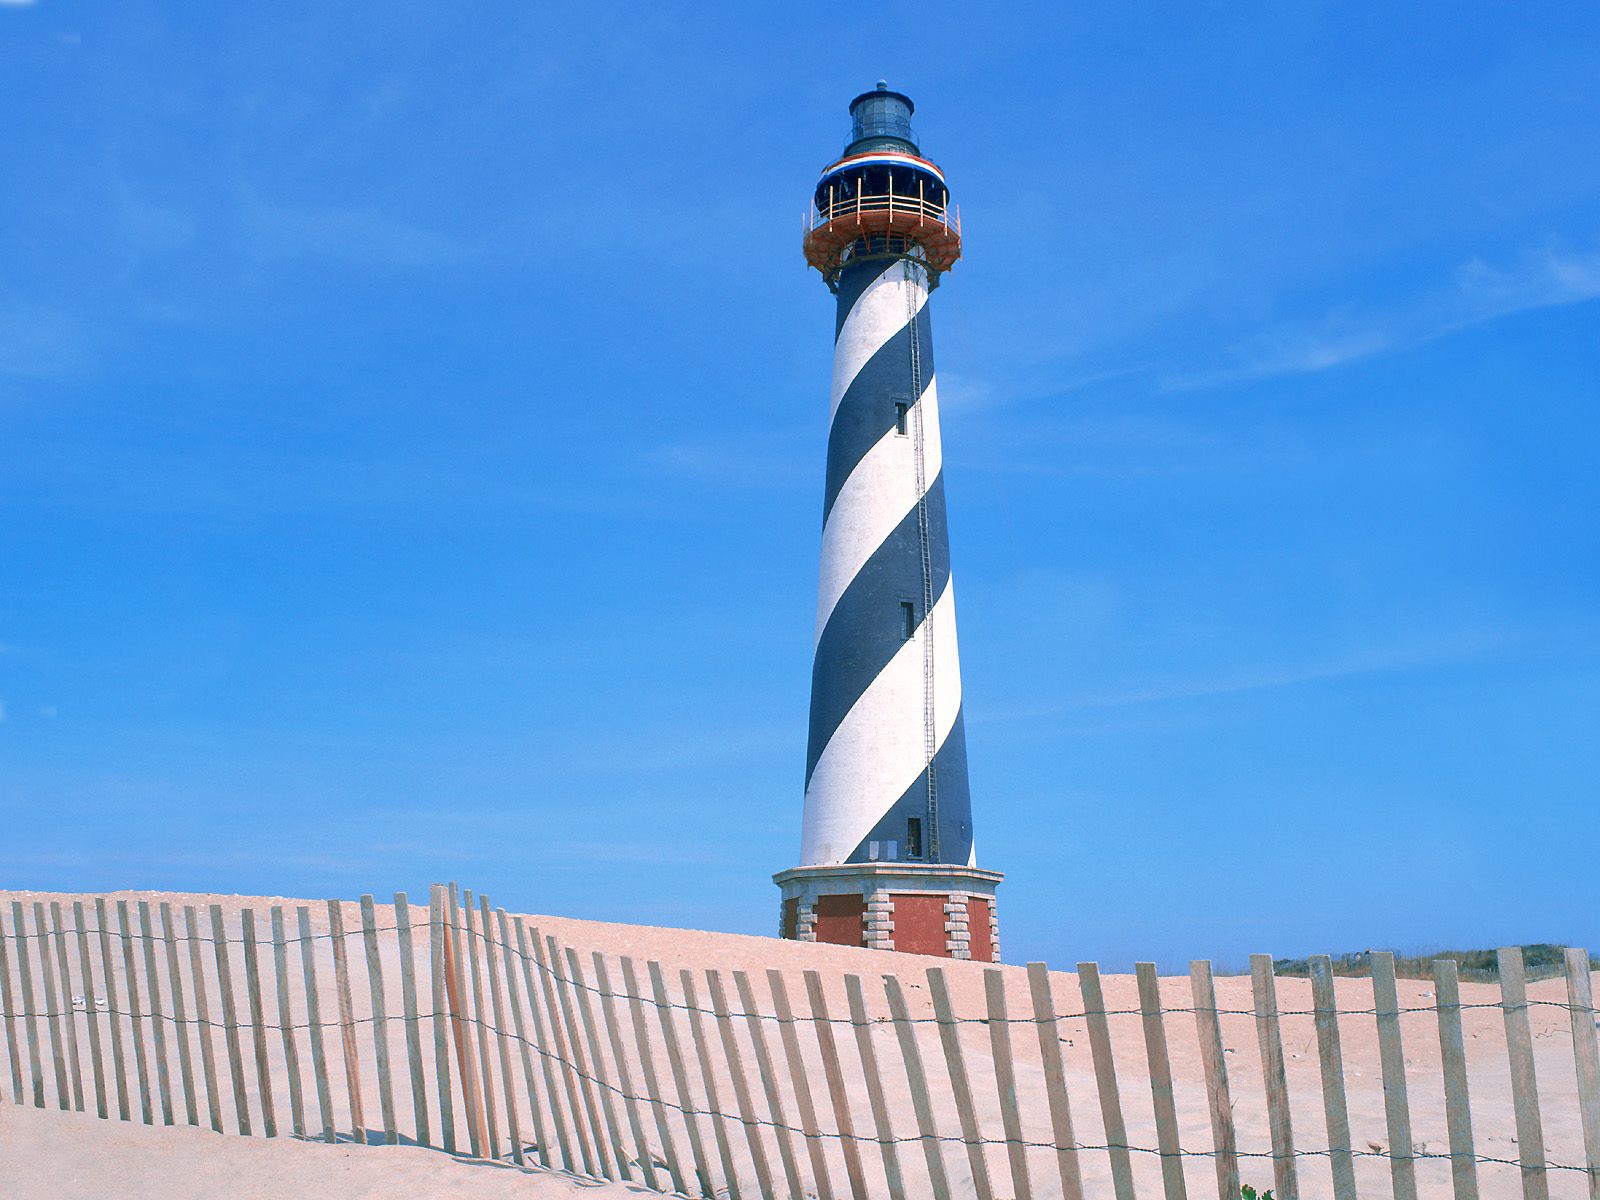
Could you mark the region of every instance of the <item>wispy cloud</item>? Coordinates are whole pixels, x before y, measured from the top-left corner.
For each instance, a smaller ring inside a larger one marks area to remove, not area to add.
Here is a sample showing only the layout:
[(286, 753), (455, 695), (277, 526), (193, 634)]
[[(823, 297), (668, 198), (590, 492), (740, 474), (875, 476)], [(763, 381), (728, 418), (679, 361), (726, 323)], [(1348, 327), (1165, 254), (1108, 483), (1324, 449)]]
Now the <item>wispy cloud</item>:
[(149, 194), (137, 187), (121, 169), (113, 169), (106, 182), (104, 212), (111, 251), (126, 272), (132, 272), (149, 262), (185, 249), (193, 243), (199, 231), (199, 221), (189, 208)]
[(1074, 393), (1095, 388), (1101, 385), (1153, 373), (1148, 364), (1140, 364), (1091, 369), (1063, 376), (1052, 363), (1052, 369), (1044, 379), (1029, 384), (1008, 386), (963, 373), (941, 371), (938, 375), (939, 407), (947, 414), (958, 414), (961, 418), (1003, 409), (1019, 404), (1032, 404), (1059, 400)]
[(270, 867), (293, 868), (341, 872), (359, 868), (371, 869), (386, 865), (373, 856), (359, 857), (346, 853), (315, 854), (302, 852), (251, 851), (181, 852), (131, 849), (123, 851), (71, 850), (0, 853), (0, 863), (13, 868), (110, 866), (142, 868), (195, 868), (212, 869)]
[(722, 486), (752, 488), (785, 487), (817, 481), (815, 459), (792, 448), (787, 454), (775, 446), (766, 448), (746, 442), (723, 442), (700, 440), (671, 443), (647, 452), (643, 460), (652, 471)]
[(253, 262), (328, 260), (360, 265), (404, 269), (460, 264), (482, 256), (483, 246), (475, 239), (434, 230), (372, 205), (315, 204), (269, 199), (248, 186), (238, 186), (236, 208), (242, 254)]
[[(541, 837), (538, 852), (541, 870), (581, 869), (598, 864), (693, 866), (708, 866), (734, 861), (733, 853), (699, 845), (692, 846), (670, 840), (651, 842), (568, 839)], [(527, 821), (527, 811), (510, 813), (493, 822), (474, 822), (468, 814), (452, 813), (449, 820), (436, 821), (444, 836), (422, 841), (378, 842), (364, 848), (380, 859), (392, 862), (398, 859), (419, 858), (463, 864), (526, 863), (527, 847), (494, 839), (479, 840), (475, 833), (484, 826), (498, 831)], [(464, 825), (474, 831), (474, 839), (444, 840), (457, 831)], [(428, 819), (410, 813), (404, 818), (409, 822)], [(393, 814), (385, 813), (384, 818), (393, 820)]]
[(1277, 326), (1236, 345), (1229, 365), (1188, 373), (1174, 373), (1163, 381), (1167, 389), (1182, 390), (1269, 377), (1322, 371), (1388, 351), (1414, 347), (1465, 329), (1523, 312), (1582, 303), (1600, 296), (1600, 249), (1548, 249), (1528, 254), (1511, 265), (1497, 265), (1475, 257), (1459, 265), (1448, 283), (1427, 290), (1388, 309), (1364, 311), (1346, 306), (1314, 320)]
[(92, 339), (79, 322), (50, 308), (26, 303), (15, 297), (0, 296), (0, 376), (43, 378), (71, 375), (84, 367), (92, 356)]
[(1059, 703), (1017, 707), (973, 716), (975, 724), (1028, 721), (1085, 712), (1215, 698), (1283, 689), (1317, 683), (1426, 668), (1469, 659), (1505, 641), (1506, 635), (1472, 631), (1403, 644), (1367, 647), (1343, 654), (1303, 662), (1262, 665), (1212, 673), (1148, 680), (1129, 686), (1076, 696)]

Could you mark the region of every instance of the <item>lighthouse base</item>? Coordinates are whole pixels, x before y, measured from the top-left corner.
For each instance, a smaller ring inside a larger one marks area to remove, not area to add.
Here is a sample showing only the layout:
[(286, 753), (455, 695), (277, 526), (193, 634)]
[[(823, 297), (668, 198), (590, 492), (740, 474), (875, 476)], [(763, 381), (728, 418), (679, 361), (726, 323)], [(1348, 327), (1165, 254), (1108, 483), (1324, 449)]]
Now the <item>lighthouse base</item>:
[(896, 862), (825, 865), (792, 868), (772, 876), (781, 891), (780, 936), (784, 938), (988, 962), (999, 961), (996, 891), (1003, 873), (952, 865)]

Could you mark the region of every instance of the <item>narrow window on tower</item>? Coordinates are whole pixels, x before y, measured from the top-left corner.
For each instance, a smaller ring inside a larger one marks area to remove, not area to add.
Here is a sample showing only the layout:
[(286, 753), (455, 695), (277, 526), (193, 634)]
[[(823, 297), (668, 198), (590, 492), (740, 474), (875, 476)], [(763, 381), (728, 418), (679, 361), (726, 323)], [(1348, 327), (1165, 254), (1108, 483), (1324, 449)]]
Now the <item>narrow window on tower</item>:
[(907, 819), (907, 859), (918, 859), (922, 857), (922, 840), (921, 819), (913, 817)]
[(900, 605), (903, 624), (903, 636), (906, 641), (914, 638), (916, 631), (916, 609), (914, 603), (910, 601), (902, 601)]
[(908, 431), (908, 421), (909, 403), (904, 401), (897, 401), (894, 406), (895, 410), (895, 431), (898, 435), (905, 436)]

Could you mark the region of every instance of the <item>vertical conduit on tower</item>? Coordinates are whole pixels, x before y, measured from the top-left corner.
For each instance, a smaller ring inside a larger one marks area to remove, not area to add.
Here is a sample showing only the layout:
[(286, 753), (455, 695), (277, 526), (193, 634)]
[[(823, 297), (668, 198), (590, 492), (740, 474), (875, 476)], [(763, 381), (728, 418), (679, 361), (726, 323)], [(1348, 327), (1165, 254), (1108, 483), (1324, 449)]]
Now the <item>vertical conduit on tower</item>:
[(923, 605), (920, 635), (923, 649), (924, 701), (924, 749), (926, 789), (927, 835), (930, 859), (938, 862), (940, 855), (940, 832), (937, 786), (937, 739), (935, 679), (934, 598), (930, 545), (925, 457), (925, 412), (920, 355), (920, 334), (916, 296), (918, 266), (914, 259), (906, 258), (903, 262), (908, 315), (910, 370), (914, 436), (915, 482)]

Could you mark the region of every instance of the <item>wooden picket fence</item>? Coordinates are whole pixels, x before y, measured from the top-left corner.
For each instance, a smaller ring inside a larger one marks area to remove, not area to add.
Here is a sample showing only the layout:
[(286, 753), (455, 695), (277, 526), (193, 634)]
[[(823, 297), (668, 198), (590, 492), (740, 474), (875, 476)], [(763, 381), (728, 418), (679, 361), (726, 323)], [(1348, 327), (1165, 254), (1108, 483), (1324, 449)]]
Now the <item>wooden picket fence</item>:
[[(1531, 996), (1518, 949), (1501, 950), (1497, 995), (1466, 1002), (1452, 961), (1433, 963), (1431, 1004), (1403, 1003), (1391, 955), (1373, 954), (1371, 981), (1335, 980), (1329, 958), (1311, 958), (1309, 981), (1277, 978), (1268, 955), (1253, 958), (1247, 1008), (1221, 1006), (1209, 962), (1165, 984), (1147, 962), (1129, 984), (1079, 963), (1075, 1009), (1058, 1008), (1060, 978), (1036, 962), (1019, 971), (914, 959), (870, 988), (860, 975), (767, 969), (763, 988), (744, 970), (693, 970), (576, 949), (453, 885), (432, 887), (425, 924), (400, 893), (383, 913), (372, 897), (305, 907), (180, 906), (142, 898), (12, 901), (0, 915), (0, 1002), (12, 1101), (153, 1124), (207, 1126), (219, 1133), (414, 1144), (458, 1155), (633, 1183), (663, 1194), (832, 1200), (1058, 1197), (1187, 1200), (1191, 1191), (1237, 1200), (1252, 1168), (1280, 1200), (1367, 1195), (1600, 1199), (1600, 1059), (1587, 953), (1567, 951), (1564, 997)], [(1413, 1126), (1413, 1093), (1439, 1094), (1446, 1149), (1430, 1149)], [(1352, 1132), (1364, 1122), (1376, 1129), (1376, 1093), (1346, 1061), (1372, 1035), (1381, 1090), (1382, 1138)], [(1279, 987), (1304, 989), (1309, 1008), (1281, 1008)], [(1546, 1146), (1546, 1127), (1572, 1148), (1564, 1158)], [(1402, 1036), (1403, 1020), (1428, 1024), (1428, 1037)], [(1371, 1004), (1340, 1008), (1354, 986)], [(1112, 984), (1128, 994), (1124, 1007), (1107, 1000)], [(1140, 1035), (1113, 1038), (1113, 1018)], [(1242, 1067), (1251, 1040), (1260, 1071)], [(1493, 1056), (1470, 1047), (1498, 1038)]]

